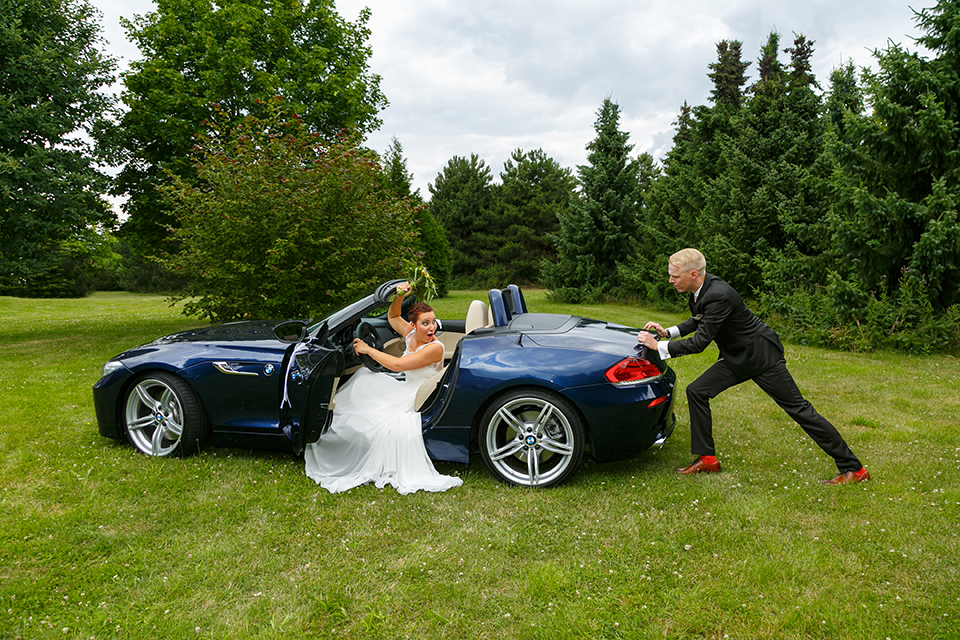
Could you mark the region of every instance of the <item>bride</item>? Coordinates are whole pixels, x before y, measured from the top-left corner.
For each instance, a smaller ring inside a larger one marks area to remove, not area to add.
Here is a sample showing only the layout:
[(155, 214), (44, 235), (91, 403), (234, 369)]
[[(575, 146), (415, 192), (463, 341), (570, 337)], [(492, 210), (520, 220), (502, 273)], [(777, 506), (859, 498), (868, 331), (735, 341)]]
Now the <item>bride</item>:
[(388, 312), (388, 319), (394, 330), (405, 337), (406, 349), (400, 358), (372, 348), (360, 339), (355, 339), (353, 344), (356, 354), (367, 354), (389, 370), (406, 373), (406, 381), (400, 381), (390, 376), (361, 369), (336, 392), (334, 416), (329, 428), (317, 443), (307, 445), (304, 455), (306, 474), (331, 493), (342, 492), (372, 481), (379, 488), (391, 483), (401, 495), (419, 491), (443, 491), (462, 484), (462, 479), (438, 474), (427, 454), (422, 435), (420, 414), (414, 410), (415, 395), (420, 385), (442, 368), (444, 348), (434, 335), (437, 325), (434, 311), (424, 303), (415, 303), (408, 313), (409, 322), (400, 317), (402, 301), (411, 291), (410, 282), (400, 284)]

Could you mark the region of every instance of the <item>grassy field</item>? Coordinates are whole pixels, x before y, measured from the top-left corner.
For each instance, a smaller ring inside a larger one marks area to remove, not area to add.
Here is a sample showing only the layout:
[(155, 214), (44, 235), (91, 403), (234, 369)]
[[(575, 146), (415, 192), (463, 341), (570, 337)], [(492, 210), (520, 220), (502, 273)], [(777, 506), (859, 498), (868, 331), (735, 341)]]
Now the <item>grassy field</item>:
[[(330, 496), (303, 475), (302, 460), (283, 454), (212, 448), (190, 459), (152, 460), (97, 434), (90, 390), (106, 360), (124, 349), (196, 324), (155, 296), (100, 294), (81, 300), (0, 300), (0, 638), (751, 638), (960, 639), (960, 364), (956, 358), (842, 353), (787, 345), (788, 363), (802, 390), (840, 430), (874, 476), (860, 486), (824, 487), (818, 482), (836, 473), (831, 461), (751, 383), (729, 391), (713, 402), (722, 474), (679, 478), (670, 471), (691, 461), (686, 405), (678, 401), (678, 430), (665, 447), (624, 462), (600, 465), (587, 461), (567, 485), (551, 490), (514, 489), (495, 482), (478, 459), (469, 466), (439, 465), (441, 472), (462, 475), (465, 485), (445, 493), (405, 496), (368, 486)], [(563, 307), (530, 292), (530, 310), (576, 313), (637, 326), (649, 318), (671, 325), (678, 317), (628, 306)], [(673, 361), (682, 388), (715, 359), (716, 351)], [(436, 304), (440, 318), (462, 317), (474, 293), (461, 292)]]

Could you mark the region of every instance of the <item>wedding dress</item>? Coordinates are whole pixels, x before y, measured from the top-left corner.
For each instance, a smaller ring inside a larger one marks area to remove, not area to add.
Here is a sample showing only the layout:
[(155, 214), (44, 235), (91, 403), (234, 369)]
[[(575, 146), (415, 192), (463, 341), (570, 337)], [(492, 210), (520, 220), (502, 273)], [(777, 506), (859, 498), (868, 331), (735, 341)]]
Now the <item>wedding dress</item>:
[[(422, 435), (420, 414), (414, 410), (415, 396), (419, 386), (442, 368), (442, 363), (438, 362), (406, 373), (406, 381), (400, 381), (388, 375), (361, 369), (335, 393), (334, 417), (328, 430), (316, 443), (307, 445), (304, 455), (306, 475), (332, 493), (342, 492), (370, 482), (381, 488), (391, 483), (401, 495), (420, 490), (438, 492), (463, 484), (460, 478), (442, 475), (437, 472), (427, 454)], [(405, 338), (407, 356), (414, 334), (412, 330)]]

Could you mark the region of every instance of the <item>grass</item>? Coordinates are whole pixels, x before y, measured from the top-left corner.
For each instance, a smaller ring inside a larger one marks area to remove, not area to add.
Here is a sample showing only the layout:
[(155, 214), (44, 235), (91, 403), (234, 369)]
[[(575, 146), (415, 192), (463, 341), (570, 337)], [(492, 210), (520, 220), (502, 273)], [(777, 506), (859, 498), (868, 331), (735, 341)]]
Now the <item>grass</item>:
[[(441, 472), (461, 474), (465, 485), (445, 493), (405, 496), (368, 486), (331, 496), (303, 476), (302, 461), (291, 455), (217, 448), (188, 459), (154, 460), (98, 435), (90, 393), (102, 364), (114, 354), (163, 334), (197, 325), (154, 296), (99, 294), (83, 300), (0, 300), (0, 638), (881, 638), (959, 638), (960, 634), (960, 365), (956, 358), (844, 353), (787, 345), (789, 366), (804, 393), (834, 422), (874, 476), (870, 483), (826, 488), (818, 483), (835, 472), (830, 460), (751, 383), (729, 391), (713, 401), (722, 474), (681, 479), (670, 472), (691, 460), (686, 407), (678, 402), (679, 428), (665, 447), (624, 462), (598, 465), (588, 461), (567, 485), (551, 490), (514, 489), (495, 482), (478, 460), (469, 466), (439, 465)], [(627, 306), (566, 307), (548, 302), (540, 292), (527, 292), (530, 310), (575, 313), (636, 326), (649, 318), (672, 324), (680, 317)], [(672, 361), (683, 386), (711, 363), (716, 351)], [(460, 292), (436, 303), (439, 317), (462, 317), (473, 292)]]

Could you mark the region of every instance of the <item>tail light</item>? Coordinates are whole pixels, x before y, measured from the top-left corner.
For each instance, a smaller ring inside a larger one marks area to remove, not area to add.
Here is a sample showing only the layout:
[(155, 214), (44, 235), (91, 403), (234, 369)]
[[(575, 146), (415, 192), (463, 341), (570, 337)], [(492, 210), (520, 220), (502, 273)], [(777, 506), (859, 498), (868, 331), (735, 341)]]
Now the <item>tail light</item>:
[(612, 383), (619, 386), (632, 384), (657, 378), (661, 375), (661, 371), (650, 361), (642, 358), (634, 357), (629, 357), (619, 362), (605, 372), (606, 379)]

